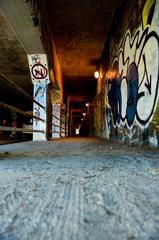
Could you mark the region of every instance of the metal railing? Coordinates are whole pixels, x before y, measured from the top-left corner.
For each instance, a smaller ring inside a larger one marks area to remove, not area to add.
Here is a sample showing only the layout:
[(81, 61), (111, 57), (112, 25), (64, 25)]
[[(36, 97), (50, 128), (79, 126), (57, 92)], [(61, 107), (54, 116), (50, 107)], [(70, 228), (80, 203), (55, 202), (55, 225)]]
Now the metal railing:
[[(22, 95), (31, 101), (37, 104), (37, 105), (45, 110), (45, 107), (38, 102), (31, 96), (20, 87), (7, 77), (4, 74), (0, 73), (0, 76), (9, 86), (14, 87), (14, 91), (15, 90)], [(36, 119), (40, 121), (45, 122), (45, 120), (26, 111), (24, 111), (13, 106), (7, 104), (1, 101), (0, 102), (0, 108), (2, 108), (7, 110), (11, 112), (17, 113), (30, 118)], [(31, 133), (35, 132), (44, 133), (44, 130), (41, 129), (41, 130), (28, 129), (23, 127), (18, 127), (0, 126), (0, 131), (6, 131), (23, 132), (27, 132)]]

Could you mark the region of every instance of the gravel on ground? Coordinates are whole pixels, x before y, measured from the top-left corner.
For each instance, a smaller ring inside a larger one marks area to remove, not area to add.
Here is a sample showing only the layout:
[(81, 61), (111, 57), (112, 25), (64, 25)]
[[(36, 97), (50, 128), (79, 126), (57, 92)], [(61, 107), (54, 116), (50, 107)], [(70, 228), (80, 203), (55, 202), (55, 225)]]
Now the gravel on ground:
[(121, 143), (112, 142), (95, 138), (66, 138), (45, 142), (26, 142), (4, 145), (0, 145), (0, 240), (112, 240), (159, 240), (159, 149), (154, 149), (138, 146), (125, 145)]

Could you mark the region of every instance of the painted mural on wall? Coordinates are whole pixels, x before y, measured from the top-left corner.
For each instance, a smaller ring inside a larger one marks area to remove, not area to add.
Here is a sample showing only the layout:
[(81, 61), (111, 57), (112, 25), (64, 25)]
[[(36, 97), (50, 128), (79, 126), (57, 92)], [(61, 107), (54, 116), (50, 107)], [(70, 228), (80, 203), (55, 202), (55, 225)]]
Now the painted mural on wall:
[(52, 138), (59, 138), (60, 136), (60, 122), (61, 108), (61, 104), (57, 103), (56, 103), (52, 105), (52, 110), (53, 114), (52, 119)]
[[(44, 130), (44, 133), (36, 132), (33, 135), (33, 140), (37, 141), (46, 140), (46, 136), (45, 131), (46, 133), (46, 113), (45, 109), (41, 108), (38, 104), (34, 103), (34, 115), (44, 120), (45, 120), (45, 122), (42, 121), (37, 119), (34, 119), (33, 124), (33, 129), (36, 130)], [(35, 100), (43, 106), (46, 107), (46, 88), (47, 86), (45, 82), (39, 82), (35, 84), (34, 85), (34, 100)]]
[(130, 129), (136, 122), (141, 128), (147, 127), (153, 117), (158, 102), (159, 92), (159, 0), (147, 0), (142, 11), (142, 21), (140, 27), (136, 31), (133, 36), (129, 29), (126, 33), (122, 46), (119, 50), (117, 56), (113, 59), (112, 63), (112, 67), (114, 74), (115, 72), (114, 78), (111, 83), (111, 87), (108, 95), (110, 104), (112, 109), (113, 119), (114, 125), (118, 125), (125, 124), (125, 122)]

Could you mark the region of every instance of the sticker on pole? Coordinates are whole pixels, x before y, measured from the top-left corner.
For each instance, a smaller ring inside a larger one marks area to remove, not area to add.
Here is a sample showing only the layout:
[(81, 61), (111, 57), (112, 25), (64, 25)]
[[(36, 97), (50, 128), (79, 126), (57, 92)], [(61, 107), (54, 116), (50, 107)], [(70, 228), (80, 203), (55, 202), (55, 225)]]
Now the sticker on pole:
[(46, 54), (31, 54), (33, 55), (28, 55), (28, 59), (30, 71), (32, 82), (33, 84), (41, 81), (46, 83), (47, 85), (50, 82), (49, 79), (48, 69), (47, 56)]

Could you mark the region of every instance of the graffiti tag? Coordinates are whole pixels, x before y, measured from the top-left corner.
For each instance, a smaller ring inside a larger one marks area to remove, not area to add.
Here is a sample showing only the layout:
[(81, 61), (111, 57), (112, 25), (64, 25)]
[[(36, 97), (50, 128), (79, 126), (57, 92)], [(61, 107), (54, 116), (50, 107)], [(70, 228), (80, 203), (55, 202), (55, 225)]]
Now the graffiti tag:
[[(159, 37), (157, 32), (154, 27), (152, 29), (151, 25), (147, 25), (143, 30), (142, 26), (138, 28), (134, 36), (132, 38), (130, 31), (128, 30), (124, 39), (123, 44), (113, 62), (112, 66), (113, 70), (117, 71), (119, 76), (113, 80), (110, 92), (109, 93), (109, 101), (112, 109), (114, 125), (118, 124), (127, 123), (128, 127), (132, 127), (135, 121), (141, 126), (143, 127), (147, 126), (152, 118), (156, 108), (158, 99), (159, 73)], [(156, 8), (159, 9), (159, 3)], [(155, 26), (154, 22), (152, 25)], [(153, 23), (153, 16), (152, 21)]]

